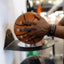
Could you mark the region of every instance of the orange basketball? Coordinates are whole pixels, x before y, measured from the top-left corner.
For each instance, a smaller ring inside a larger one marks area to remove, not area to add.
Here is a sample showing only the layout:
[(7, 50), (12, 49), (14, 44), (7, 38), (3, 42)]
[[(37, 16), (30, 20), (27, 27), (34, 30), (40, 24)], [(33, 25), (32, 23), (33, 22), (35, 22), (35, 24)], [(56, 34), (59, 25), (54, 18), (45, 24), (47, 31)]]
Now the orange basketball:
[(25, 27), (27, 27), (22, 25), (22, 21), (27, 21), (25, 22), (29, 21), (32, 22), (30, 21), (36, 22), (37, 21), (38, 23), (38, 19), (36, 18), (35, 17), (33, 13), (34, 12), (29, 12), (24, 14), (23, 14), (17, 18), (17, 19), (14, 25), (14, 31), (17, 38), (21, 41), (28, 44), (32, 44), (37, 43), (42, 40), (42, 38), (38, 38), (31, 40), (33, 41), (24, 42), (29, 38), (31, 37), (22, 38), (22, 36), (20, 35), (27, 33), (29, 32), (27, 31), (23, 31), (25, 32), (19, 31), (20, 28)]

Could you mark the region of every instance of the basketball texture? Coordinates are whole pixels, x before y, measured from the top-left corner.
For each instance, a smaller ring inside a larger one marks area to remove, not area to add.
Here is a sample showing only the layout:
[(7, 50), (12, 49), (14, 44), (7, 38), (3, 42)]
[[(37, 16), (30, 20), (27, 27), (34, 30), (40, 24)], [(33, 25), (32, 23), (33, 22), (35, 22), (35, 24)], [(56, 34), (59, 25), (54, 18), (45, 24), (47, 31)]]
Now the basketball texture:
[(21, 41), (27, 44), (32, 44), (37, 43), (43, 39), (41, 38), (37, 38), (30, 40), (32, 41), (24, 42), (29, 38), (31, 37), (22, 38), (22, 34), (23, 35), (28, 33), (28, 31), (20, 31), (21, 28), (26, 27), (28, 27), (26, 25), (22, 25), (22, 21), (28, 22), (26, 21), (34, 22), (38, 22), (38, 19), (35, 17), (33, 12), (29, 12), (24, 14), (23, 14), (17, 18), (17, 19), (14, 25), (14, 31), (17, 38)]

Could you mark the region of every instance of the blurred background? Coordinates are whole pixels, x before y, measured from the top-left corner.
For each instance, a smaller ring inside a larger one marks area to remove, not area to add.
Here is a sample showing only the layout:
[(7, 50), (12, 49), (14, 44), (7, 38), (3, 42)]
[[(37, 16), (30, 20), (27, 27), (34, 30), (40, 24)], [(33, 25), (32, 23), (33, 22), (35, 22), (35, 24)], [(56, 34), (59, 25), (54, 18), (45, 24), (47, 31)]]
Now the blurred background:
[[(51, 23), (52, 24), (56, 24), (61, 20), (64, 15), (64, 1), (62, 0), (58, 1), (60, 0), (0, 0), (0, 64), (19, 64), (25, 59), (29, 56), (36, 55), (42, 55), (42, 57), (46, 56), (44, 57), (50, 57), (51, 54), (52, 56), (52, 48), (50, 48), (46, 50), (37, 51), (29, 52), (18, 51), (4, 50), (4, 46), (6, 43), (5, 44), (6, 35), (7, 35), (6, 33), (8, 29), (10, 29), (15, 40), (18, 40), (16, 37), (14, 33), (14, 24), (18, 16), (19, 16), (24, 13), (29, 12), (35, 12), (39, 14), (47, 20), (47, 22)], [(55, 36), (54, 40), (55, 46), (55, 54), (60, 54), (62, 57), (63, 51), (63, 41), (64, 43), (63, 39), (57, 38)], [(40, 42), (44, 41), (48, 43), (48, 42), (52, 42), (52, 39), (50, 39), (50, 41), (46, 39), (49, 37), (45, 36), (44, 38), (45, 39)], [(60, 59), (58, 63), (58, 60), (56, 64), (63, 64), (63, 61), (61, 60)], [(27, 45), (21, 42), (21, 45), (23, 46)], [(9, 39), (8, 37), (7, 40)]]

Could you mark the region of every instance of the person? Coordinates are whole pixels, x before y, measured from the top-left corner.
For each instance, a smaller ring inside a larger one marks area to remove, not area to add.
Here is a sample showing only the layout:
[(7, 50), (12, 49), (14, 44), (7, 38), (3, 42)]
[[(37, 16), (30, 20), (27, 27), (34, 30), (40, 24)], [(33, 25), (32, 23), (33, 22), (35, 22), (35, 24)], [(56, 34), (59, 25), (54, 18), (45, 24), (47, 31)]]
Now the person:
[(31, 56), (22, 61), (21, 64), (55, 64), (54, 60), (52, 60), (46, 57), (42, 57), (42, 55), (33, 55), (35, 56)]
[[(22, 24), (29, 24), (28, 25), (30, 24), (30, 26), (27, 26), (21, 29), (23, 31), (31, 31), (28, 33), (23, 35), (23, 38), (29, 36), (30, 36), (30, 38), (24, 42), (31, 41), (31, 39), (34, 39), (38, 37), (42, 37), (42, 39), (45, 35), (52, 36), (62, 38), (64, 39), (64, 16), (59, 23), (55, 25), (55, 23), (52, 27), (51, 24), (49, 24), (46, 20), (36, 13), (34, 13), (34, 16), (40, 21), (36, 22), (29, 22), (29, 21), (26, 23), (27, 22), (22, 22)], [(50, 29), (53, 28), (52, 30)], [(52, 32), (51, 33), (51, 31), (52, 31)]]

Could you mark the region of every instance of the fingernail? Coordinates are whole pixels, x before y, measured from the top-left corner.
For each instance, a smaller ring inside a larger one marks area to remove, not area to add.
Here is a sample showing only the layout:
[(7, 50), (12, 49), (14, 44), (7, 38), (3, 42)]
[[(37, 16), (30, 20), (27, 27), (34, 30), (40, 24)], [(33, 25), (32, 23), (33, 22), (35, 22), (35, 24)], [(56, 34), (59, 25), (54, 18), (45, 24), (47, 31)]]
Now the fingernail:
[(20, 31), (25, 31), (21, 29), (20, 29)]
[(26, 41), (28, 41), (27, 39)]
[(23, 31), (22, 29), (17, 29), (18, 32)]
[(20, 30), (21, 29), (17, 29), (18, 33)]
[(32, 40), (30, 39), (26, 40), (28, 41)]
[(23, 38), (23, 36), (19, 36), (22, 38)]
[(22, 21), (19, 23), (22, 24)]
[(28, 42), (28, 40), (24, 41), (27, 42)]

